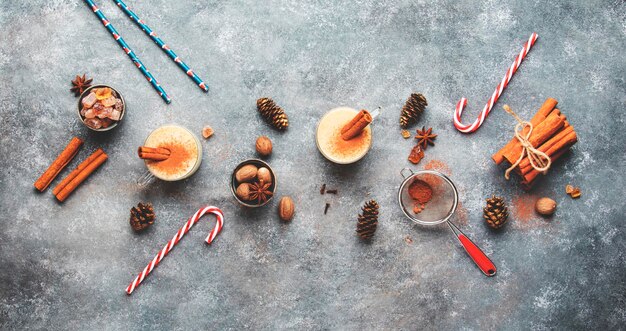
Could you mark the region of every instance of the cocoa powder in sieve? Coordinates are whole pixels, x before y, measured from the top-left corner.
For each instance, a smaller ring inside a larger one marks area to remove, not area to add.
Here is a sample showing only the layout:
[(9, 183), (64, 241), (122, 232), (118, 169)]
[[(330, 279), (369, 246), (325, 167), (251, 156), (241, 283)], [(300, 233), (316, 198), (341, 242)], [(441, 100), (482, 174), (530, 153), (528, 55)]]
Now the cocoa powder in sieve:
[(432, 199), (432, 190), (431, 186), (427, 183), (421, 180), (414, 180), (409, 186), (408, 192), (410, 196), (420, 204), (425, 204)]

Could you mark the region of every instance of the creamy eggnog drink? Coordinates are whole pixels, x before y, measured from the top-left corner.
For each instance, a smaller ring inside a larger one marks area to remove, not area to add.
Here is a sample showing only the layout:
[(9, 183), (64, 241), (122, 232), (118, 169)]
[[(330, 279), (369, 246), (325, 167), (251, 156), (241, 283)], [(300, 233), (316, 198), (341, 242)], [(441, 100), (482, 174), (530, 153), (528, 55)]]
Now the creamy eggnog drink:
[(347, 164), (355, 162), (365, 156), (371, 146), (372, 138), (371, 127), (368, 125), (347, 139), (345, 132), (342, 135), (342, 129), (356, 117), (360, 112), (352, 108), (346, 107), (339, 107), (331, 110), (323, 116), (318, 125), (316, 136), (316, 140), (318, 148), (323, 155), (329, 160), (335, 163), (342, 164)]
[(189, 130), (177, 125), (165, 125), (154, 130), (145, 141), (144, 146), (149, 147), (167, 149), (170, 153), (166, 160), (144, 160), (149, 172), (157, 178), (167, 181), (175, 181), (185, 179), (189, 177), (195, 173), (199, 167), (202, 159), (202, 148), (199, 141)]

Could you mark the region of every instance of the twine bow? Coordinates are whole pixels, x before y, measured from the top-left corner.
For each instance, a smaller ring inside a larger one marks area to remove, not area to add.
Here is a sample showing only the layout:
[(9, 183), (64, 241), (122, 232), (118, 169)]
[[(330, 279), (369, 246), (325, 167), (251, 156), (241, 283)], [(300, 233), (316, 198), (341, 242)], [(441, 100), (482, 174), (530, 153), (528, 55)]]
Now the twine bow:
[[(518, 160), (507, 169), (505, 173), (505, 177), (508, 181), (510, 177), (510, 172), (517, 167), (527, 153), (527, 155), (531, 166), (536, 170), (545, 174), (551, 165), (551, 159), (547, 154), (534, 148), (530, 142), (529, 139), (533, 130), (533, 126), (530, 122), (522, 120), (508, 105), (504, 105), (503, 107), (505, 111), (513, 116), (518, 122), (515, 127), (515, 136), (522, 145), (523, 149)], [(528, 127), (529, 129), (525, 136), (522, 134), (524, 127)]]

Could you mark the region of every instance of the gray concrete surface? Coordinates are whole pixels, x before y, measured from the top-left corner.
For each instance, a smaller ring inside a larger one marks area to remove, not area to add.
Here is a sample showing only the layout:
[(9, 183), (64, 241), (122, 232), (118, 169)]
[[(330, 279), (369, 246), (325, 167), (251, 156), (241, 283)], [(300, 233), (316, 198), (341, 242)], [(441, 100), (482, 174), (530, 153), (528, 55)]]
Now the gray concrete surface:
[[(0, 329), (94, 330), (289, 329), (622, 329), (626, 320), (624, 201), (624, 139), (626, 7), (622, 1), (482, 1), (470, 2), (390, 1), (127, 1), (212, 88), (204, 95), (111, 1), (98, 1), (103, 10), (172, 97), (173, 104), (166, 106), (81, 1), (0, 1)], [(445, 227), (427, 229), (410, 224), (396, 205), (396, 193), (412, 142), (401, 139), (397, 123), (400, 106), (413, 90), (426, 94), (430, 105), (420, 124), (433, 127), (439, 137), (417, 169), (439, 159), (460, 189), (462, 206), (454, 221), (489, 254), (500, 270), (495, 278), (483, 277)], [(547, 97), (554, 97), (579, 133), (579, 143), (531, 193), (523, 193), (515, 179), (508, 183), (488, 157), (512, 135), (513, 119), (500, 108), (506, 102), (527, 119)], [(134, 152), (151, 130), (172, 121), (199, 133), (205, 123), (215, 127), (216, 137), (203, 142), (205, 156), (198, 174), (177, 184), (155, 183), (142, 190), (133, 181), (145, 170)], [(347, 168), (331, 165), (317, 153), (313, 138), (316, 122), (324, 112), (339, 105), (386, 108), (381, 119), (374, 124), (374, 147), (363, 161)], [(279, 195), (293, 195), (298, 216), (288, 225), (276, 217), (276, 200), (265, 209), (247, 210), (238, 206), (227, 188), (230, 172), (239, 161), (254, 156), (254, 139), (263, 133), (274, 140), (274, 154), (269, 160), (279, 176)], [(63, 204), (56, 203), (51, 193), (37, 194), (31, 185), (74, 134), (87, 140), (71, 169), (98, 146), (110, 154), (110, 160)], [(83, 72), (122, 91), (129, 109), (122, 125), (108, 134), (91, 133), (76, 119), (74, 97), (67, 91), (73, 75)], [(540, 38), (482, 129), (474, 135), (458, 134), (451, 125), (453, 106), (462, 95), (470, 98), (465, 120), (473, 120), (521, 46), (533, 30)], [(130, 298), (123, 289), (196, 209), (206, 203), (222, 208), (226, 216), (225, 229), (209, 248), (202, 242), (214, 220), (202, 220)], [(255, 114), (255, 99), (270, 95), (289, 112), (291, 126), (286, 133), (276, 133)], [(372, 197), (381, 203), (380, 227), (371, 243), (363, 243), (353, 234), (360, 205)], [(501, 232), (490, 231), (481, 220), (484, 199), (492, 194), (504, 195), (511, 208), (511, 221)], [(129, 208), (142, 200), (154, 203), (159, 220), (147, 233), (135, 234), (128, 225)], [(553, 218), (543, 219), (529, 212), (533, 199), (547, 194), (560, 205)], [(568, 182), (582, 187), (583, 197), (574, 201), (563, 193)], [(338, 196), (318, 195), (321, 182), (339, 190)], [(332, 203), (328, 215), (322, 215), (326, 201)]]

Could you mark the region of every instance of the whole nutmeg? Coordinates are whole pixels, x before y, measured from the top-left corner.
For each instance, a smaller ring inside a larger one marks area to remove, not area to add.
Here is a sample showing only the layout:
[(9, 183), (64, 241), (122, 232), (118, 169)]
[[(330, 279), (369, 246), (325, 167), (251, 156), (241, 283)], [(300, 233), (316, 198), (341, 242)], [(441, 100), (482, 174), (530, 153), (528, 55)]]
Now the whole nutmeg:
[(271, 140), (266, 136), (261, 136), (257, 138), (256, 143), (256, 150), (260, 155), (264, 156), (268, 156), (272, 153), (272, 149), (273, 149)]
[(295, 210), (295, 206), (293, 200), (288, 196), (286, 196), (281, 198), (278, 207), (278, 211), (280, 219), (284, 221), (291, 221), (294, 215)]
[(535, 208), (538, 213), (542, 215), (547, 215), (545, 216), (552, 215), (555, 211), (557, 206), (556, 202), (552, 199), (547, 197), (542, 197), (544, 198), (541, 198), (536, 201)]
[(271, 173), (269, 169), (264, 167), (262, 167), (258, 169), (257, 174), (257, 178), (267, 184), (271, 184), (272, 182), (272, 178)]
[(249, 200), (250, 192), (250, 185), (247, 183), (241, 183), (236, 189), (236, 190), (235, 194), (242, 200)]
[(258, 169), (257, 168), (257, 167), (251, 164), (250, 164), (242, 166), (235, 174), (235, 177), (238, 183), (247, 182), (251, 181), (256, 178)]

